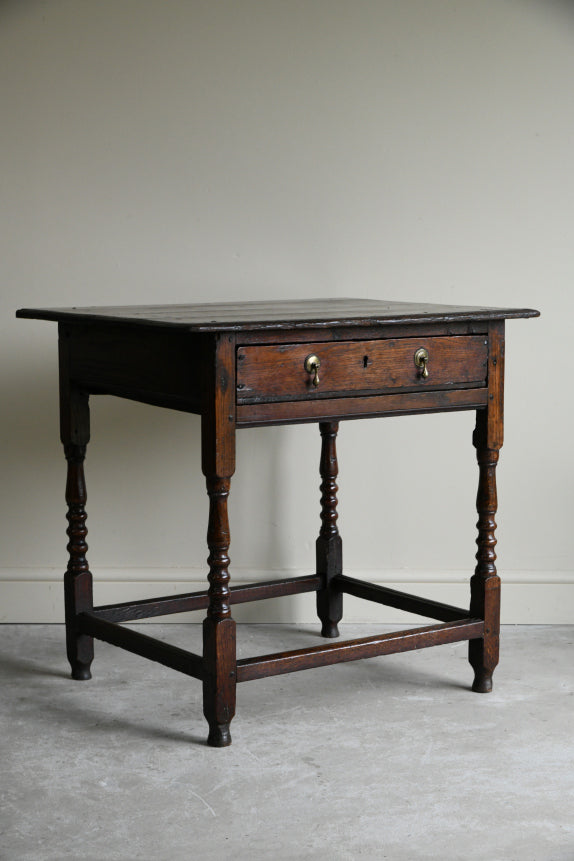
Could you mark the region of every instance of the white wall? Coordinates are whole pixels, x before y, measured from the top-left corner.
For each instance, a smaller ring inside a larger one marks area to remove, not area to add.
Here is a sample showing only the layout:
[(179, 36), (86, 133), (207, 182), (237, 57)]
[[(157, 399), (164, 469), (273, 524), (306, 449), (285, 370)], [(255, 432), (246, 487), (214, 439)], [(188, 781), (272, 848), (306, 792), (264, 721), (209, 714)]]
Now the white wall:
[[(506, 438), (499, 469), (499, 555), (505, 621), (574, 622), (572, 387), (574, 359), (569, 332), (574, 268), (574, 109), (574, 12), (570, 4), (540, 0), (207, 0), (5, 0), (0, 5), (0, 134), (1, 400), (0, 620), (47, 621), (62, 619), (61, 574), (65, 565), (64, 462), (58, 438), (55, 324), (14, 320), (16, 307), (323, 296), (343, 296), (539, 307), (541, 319), (508, 323)], [(340, 435), (340, 518), (347, 572), (465, 605), (474, 556), (476, 467), (471, 440), (473, 414), (343, 423)], [(98, 578), (97, 601), (108, 601), (200, 588), (204, 581), (207, 502), (199, 466), (199, 419), (127, 402), (93, 398), (92, 440), (87, 461), (90, 561)], [(312, 571), (318, 520), (318, 430), (306, 427), (241, 431), (231, 500), (232, 572), (235, 583), (280, 571)], [(312, 595), (243, 607), (237, 618), (313, 620)], [(349, 600), (346, 618), (396, 620), (394, 612)]]

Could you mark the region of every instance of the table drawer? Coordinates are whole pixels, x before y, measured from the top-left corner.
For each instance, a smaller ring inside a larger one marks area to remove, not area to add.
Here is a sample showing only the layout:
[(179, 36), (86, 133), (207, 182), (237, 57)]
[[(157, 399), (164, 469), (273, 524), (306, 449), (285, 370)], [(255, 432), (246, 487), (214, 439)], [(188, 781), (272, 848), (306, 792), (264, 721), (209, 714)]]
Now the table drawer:
[[(477, 336), (455, 336), (293, 344), (240, 346), (237, 351), (237, 402), (244, 403), (313, 399), (323, 397), (391, 392), (400, 389), (418, 390), (460, 388), (485, 385), (487, 373), (488, 341), (485, 335)], [(421, 348), (429, 352), (426, 367), (429, 376), (423, 377), (423, 369), (415, 364), (415, 355)], [(318, 369), (306, 370), (306, 358), (316, 356), (320, 363)]]

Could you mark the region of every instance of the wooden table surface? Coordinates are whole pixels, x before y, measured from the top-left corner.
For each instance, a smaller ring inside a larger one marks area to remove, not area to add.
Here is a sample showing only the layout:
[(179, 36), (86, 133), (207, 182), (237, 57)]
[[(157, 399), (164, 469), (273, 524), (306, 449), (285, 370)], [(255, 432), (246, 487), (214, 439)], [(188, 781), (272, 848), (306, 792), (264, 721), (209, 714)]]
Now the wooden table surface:
[(86, 322), (97, 320), (156, 326), (172, 326), (201, 331), (235, 331), (247, 329), (253, 330), (272, 328), (347, 326), (357, 325), (388, 324), (398, 322), (420, 323), (534, 317), (539, 315), (537, 311), (529, 309), (478, 307), (345, 298), (325, 298), (321, 299), (296, 299), (280, 301), (259, 301), (158, 305), (115, 306), (103, 307), (20, 309), (16, 316), (48, 320)]

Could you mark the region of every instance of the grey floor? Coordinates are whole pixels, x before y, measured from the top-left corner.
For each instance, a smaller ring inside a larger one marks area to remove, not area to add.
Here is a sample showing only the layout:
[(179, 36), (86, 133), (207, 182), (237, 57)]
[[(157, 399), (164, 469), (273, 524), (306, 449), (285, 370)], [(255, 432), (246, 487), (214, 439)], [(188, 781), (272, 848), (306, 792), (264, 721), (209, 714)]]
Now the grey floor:
[[(200, 683), (98, 642), (92, 682), (71, 682), (63, 652), (63, 629), (58, 626), (1, 626), (0, 631), (1, 716), (0, 765), (0, 858), (4, 861), (164, 861), (224, 859), (366, 859), (466, 861), (574, 861), (573, 627), (504, 628), (501, 661), (491, 695), (471, 694), (465, 643), (250, 682), (240, 686), (231, 748), (213, 750), (205, 745), (206, 729), (202, 715)], [(290, 626), (241, 626), (239, 639), (244, 656), (318, 642), (316, 629)], [(199, 649), (200, 629), (194, 625), (147, 625), (144, 631), (192, 649)], [(344, 637), (368, 635), (370, 627), (342, 625)]]

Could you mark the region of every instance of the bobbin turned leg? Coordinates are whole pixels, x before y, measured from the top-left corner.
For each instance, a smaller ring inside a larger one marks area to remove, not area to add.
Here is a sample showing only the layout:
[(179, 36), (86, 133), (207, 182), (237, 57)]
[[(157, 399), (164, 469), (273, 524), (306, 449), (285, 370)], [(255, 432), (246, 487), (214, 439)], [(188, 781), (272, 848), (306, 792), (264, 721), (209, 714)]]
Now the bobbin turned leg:
[(497, 501), (496, 480), (495, 471), (499, 456), (499, 451), (485, 446), (484, 422), (478, 419), (474, 437), (479, 467), (479, 485), (477, 497), (478, 523), (477, 552), (476, 556), (477, 562), (475, 573), (471, 579), (471, 595), (470, 612), (471, 616), (484, 619), (484, 638), (469, 641), (469, 660), (475, 673), (472, 689), (478, 692), (490, 692), (492, 688), (492, 676), (499, 658), (500, 598), (500, 580), (496, 571), (495, 537)]
[(77, 615), (93, 608), (92, 588), (92, 577), (86, 557), (88, 546), (85, 539), (87, 534), (85, 503), (87, 498), (83, 465), (86, 446), (65, 445), (65, 454), (68, 464), (66, 490), (66, 499), (68, 506), (67, 518), (69, 523), (67, 533), (69, 540), (67, 547), (69, 558), (67, 570), (64, 576), (65, 610), (67, 654), (71, 667), (72, 678), (79, 680), (87, 680), (91, 678), (90, 666), (94, 655), (93, 638), (77, 631)]
[(228, 547), (230, 543), (227, 504), (230, 483), (228, 479), (208, 477), (207, 486), (210, 502), (208, 533), (209, 557), (209, 606), (203, 628), (204, 662), (205, 669), (204, 684), (204, 714), (209, 724), (208, 744), (217, 748), (231, 744), (230, 724), (235, 712), (236, 680), (236, 661), (235, 622), (231, 617), (229, 601)]
[(89, 411), (87, 394), (78, 391), (67, 384), (67, 379), (62, 379), (61, 384), (61, 435), (67, 462), (67, 478), (65, 496), (68, 508), (67, 513), (69, 542), (67, 546), (69, 557), (64, 579), (65, 611), (67, 656), (71, 666), (72, 678), (79, 680), (91, 679), (90, 668), (94, 653), (92, 637), (78, 631), (77, 618), (79, 613), (90, 610), (93, 606), (92, 587), (92, 577), (86, 557), (88, 546), (86, 542), (87, 531), (85, 506), (87, 497), (84, 473), (84, 462), (89, 433)]
[(88, 547), (86, 541), (87, 532), (86, 523), (87, 516), (85, 506), (87, 497), (84, 470), (86, 447), (90, 437), (89, 395), (74, 386), (70, 355), (70, 334), (65, 324), (59, 323), (60, 434), (67, 462), (67, 478), (65, 496), (68, 508), (67, 513), (68, 524), (67, 533), (69, 540), (67, 547), (69, 557), (64, 579), (65, 613), (67, 654), (71, 667), (72, 678), (79, 680), (91, 679), (90, 668), (94, 653), (92, 637), (78, 631), (78, 614), (93, 609), (92, 578), (86, 557)]
[(342, 592), (335, 587), (332, 581), (337, 575), (342, 574), (342, 541), (337, 528), (337, 489), (336, 479), (338, 472), (336, 448), (336, 438), (338, 430), (338, 422), (320, 422), (319, 426), (322, 440), (320, 467), (321, 483), (321, 528), (316, 544), (316, 570), (323, 582), (322, 588), (317, 591), (317, 612), (322, 624), (321, 636), (331, 638), (339, 636), (338, 623), (342, 617)]
[(472, 690), (484, 693), (492, 691), (492, 676), (499, 659), (500, 607), (500, 579), (497, 574), (495, 562), (496, 558), (495, 517), (497, 509), (496, 469), (503, 440), (504, 325), (504, 321), (496, 321), (489, 324), (488, 400), (486, 409), (477, 411), (476, 424), (473, 437), (479, 469), (479, 481), (477, 497), (478, 529), (475, 573), (470, 581), (471, 589), (470, 616), (484, 620), (484, 634), (482, 638), (469, 641), (469, 660), (475, 674)]
[(204, 667), (203, 690), (203, 711), (209, 726), (208, 744), (215, 747), (223, 747), (231, 744), (230, 724), (235, 712), (237, 667), (235, 621), (231, 618), (228, 568), (230, 536), (227, 505), (231, 478), (235, 465), (235, 429), (234, 336), (216, 335), (210, 338), (203, 369), (202, 442), (202, 468), (205, 476), (210, 503), (207, 540), (209, 548), (209, 605), (203, 625), (203, 653)]

